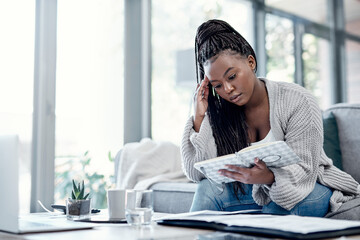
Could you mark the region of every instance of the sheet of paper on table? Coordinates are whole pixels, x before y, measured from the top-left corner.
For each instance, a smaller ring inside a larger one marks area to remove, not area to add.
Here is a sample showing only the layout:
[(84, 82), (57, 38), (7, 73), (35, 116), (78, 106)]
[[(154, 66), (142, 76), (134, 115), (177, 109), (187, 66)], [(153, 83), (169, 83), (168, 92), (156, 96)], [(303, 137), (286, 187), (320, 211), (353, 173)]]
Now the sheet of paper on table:
[(199, 212), (193, 212), (181, 214), (173, 214), (165, 216), (156, 220), (185, 220), (200, 221), (218, 224), (224, 224), (228, 226), (250, 227), (270, 229), (303, 234), (318, 232), (341, 230), (356, 227), (360, 227), (360, 222), (356, 221), (338, 220), (325, 218), (309, 217), (304, 217), (292, 215), (282, 215), (254, 214), (242, 213), (242, 211), (237, 212), (207, 211), (201, 211)]

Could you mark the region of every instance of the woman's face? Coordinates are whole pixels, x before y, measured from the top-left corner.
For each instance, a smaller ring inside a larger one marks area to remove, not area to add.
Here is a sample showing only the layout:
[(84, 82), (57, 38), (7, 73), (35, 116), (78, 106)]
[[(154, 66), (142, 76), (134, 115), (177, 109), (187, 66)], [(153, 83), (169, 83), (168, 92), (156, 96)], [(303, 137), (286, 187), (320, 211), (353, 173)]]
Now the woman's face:
[(212, 86), (215, 90), (222, 98), (239, 106), (246, 105), (249, 101), (253, 94), (256, 77), (254, 71), (256, 64), (255, 59), (251, 55), (247, 58), (242, 56), (239, 54), (231, 54), (227, 52), (223, 52), (209, 60), (204, 63), (204, 68), (205, 74), (209, 80)]

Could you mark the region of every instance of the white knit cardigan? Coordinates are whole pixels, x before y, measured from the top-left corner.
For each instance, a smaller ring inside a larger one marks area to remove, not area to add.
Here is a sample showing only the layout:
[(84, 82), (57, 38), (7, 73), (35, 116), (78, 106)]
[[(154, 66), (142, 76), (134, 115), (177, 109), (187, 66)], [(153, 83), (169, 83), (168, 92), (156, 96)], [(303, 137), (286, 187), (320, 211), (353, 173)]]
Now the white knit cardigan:
[[(302, 160), (299, 164), (295, 164), (280, 168), (270, 168), (275, 177), (275, 181), (269, 188), (265, 187), (261, 184), (254, 184), (253, 189), (253, 198), (258, 205), (266, 205), (271, 201), (288, 210), (292, 209), (295, 205), (304, 199), (313, 189), (316, 182), (318, 182), (333, 189), (333, 194), (330, 200), (331, 211), (336, 211), (344, 202), (360, 196), (360, 185), (348, 174), (340, 170), (333, 165), (332, 160), (327, 157), (323, 149), (323, 132), (322, 115), (315, 98), (304, 88), (296, 84), (271, 81), (261, 78), (265, 83), (269, 98), (270, 112), (270, 126), (276, 140), (282, 140), (286, 142)], [(201, 125), (199, 132), (195, 132), (193, 128), (193, 117), (189, 118), (186, 124), (181, 144), (182, 166), (184, 172), (187, 177), (194, 182), (198, 182), (205, 177), (193, 167), (194, 163), (208, 159), (213, 158), (217, 156), (217, 150), (215, 141), (207, 114)]]

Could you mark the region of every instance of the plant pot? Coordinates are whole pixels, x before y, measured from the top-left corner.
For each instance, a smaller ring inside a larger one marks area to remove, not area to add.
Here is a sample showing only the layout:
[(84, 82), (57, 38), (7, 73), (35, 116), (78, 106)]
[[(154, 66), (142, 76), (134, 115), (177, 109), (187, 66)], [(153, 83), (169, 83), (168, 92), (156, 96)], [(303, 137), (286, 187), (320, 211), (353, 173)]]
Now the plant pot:
[(81, 200), (77, 200), (69, 198), (66, 203), (66, 209), (67, 219), (70, 220), (74, 220), (89, 219), (91, 215), (91, 199)]

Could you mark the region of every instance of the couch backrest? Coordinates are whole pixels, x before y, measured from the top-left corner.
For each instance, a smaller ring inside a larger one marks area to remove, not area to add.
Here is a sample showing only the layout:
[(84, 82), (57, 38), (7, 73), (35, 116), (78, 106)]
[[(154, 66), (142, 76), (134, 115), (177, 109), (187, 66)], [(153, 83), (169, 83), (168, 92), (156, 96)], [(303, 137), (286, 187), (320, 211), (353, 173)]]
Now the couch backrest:
[(335, 117), (337, 123), (339, 134), (340, 147), (342, 156), (342, 160), (343, 170), (351, 175), (360, 183), (360, 104), (339, 103), (332, 106), (324, 112), (331, 111)]

